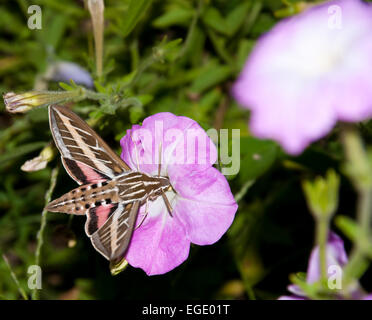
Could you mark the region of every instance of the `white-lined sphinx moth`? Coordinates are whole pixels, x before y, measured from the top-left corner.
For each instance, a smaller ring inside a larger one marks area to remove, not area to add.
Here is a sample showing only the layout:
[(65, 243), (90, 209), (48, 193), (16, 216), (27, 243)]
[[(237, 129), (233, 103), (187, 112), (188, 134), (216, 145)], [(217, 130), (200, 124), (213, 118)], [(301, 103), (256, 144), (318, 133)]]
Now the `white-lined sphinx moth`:
[(49, 118), (50, 126), (55, 143), (61, 154), (62, 162), (67, 172), (80, 186), (48, 204), (46, 210), (53, 212), (60, 212), (87, 216), (85, 230), (95, 249), (107, 259), (114, 263), (123, 257), (129, 244), (136, 222), (138, 212), (141, 205), (162, 195), (170, 213), (171, 209), (165, 193), (171, 186), (168, 178), (160, 176), (152, 176), (142, 172), (134, 171), (117, 155), (110, 148), (82, 119), (65, 106), (49, 106)]

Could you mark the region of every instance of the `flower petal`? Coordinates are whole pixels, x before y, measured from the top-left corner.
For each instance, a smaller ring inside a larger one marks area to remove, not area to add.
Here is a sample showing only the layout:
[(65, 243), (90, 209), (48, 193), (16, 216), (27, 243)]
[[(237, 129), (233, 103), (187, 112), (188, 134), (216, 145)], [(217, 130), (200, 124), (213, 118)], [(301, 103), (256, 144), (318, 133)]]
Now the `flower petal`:
[[(370, 69), (365, 67), (372, 56), (372, 39), (368, 31), (372, 29), (372, 6), (359, 0), (341, 0), (329, 2), (316, 6), (292, 18), (283, 20), (259, 40), (233, 88), (232, 93), (238, 102), (251, 110), (250, 128), (255, 135), (262, 138), (270, 138), (278, 141), (288, 153), (299, 154), (312, 142), (326, 135), (338, 120), (347, 121), (360, 121), (372, 116), (372, 83), (370, 75)], [(333, 23), (337, 18), (339, 25)]]
[(148, 275), (161, 274), (171, 270), (180, 264), (187, 258), (191, 242), (198, 244), (210, 244), (216, 242), (226, 231), (233, 221), (237, 206), (226, 179), (219, 171), (212, 167), (217, 158), (217, 151), (215, 146), (204, 130), (192, 119), (176, 116), (170, 113), (161, 113), (144, 119), (142, 126), (133, 126), (121, 140), (122, 152), (121, 157), (131, 168), (154, 175), (158, 174), (159, 160), (161, 160), (161, 175), (168, 176), (174, 190), (166, 193), (173, 211), (170, 215), (162, 197), (148, 203), (148, 216), (141, 222), (146, 205), (142, 206), (126, 257), (129, 264), (133, 266), (142, 268)]
[(189, 118), (180, 116), (176, 116), (171, 113), (166, 112), (156, 114), (145, 119), (142, 126), (133, 126), (121, 140), (121, 145), (123, 149), (121, 156), (133, 169), (137, 169), (138, 162), (140, 170), (154, 175), (158, 174), (159, 162), (159, 150), (161, 150), (161, 175), (167, 176), (167, 166), (176, 165), (180, 165), (187, 166), (191, 169), (208, 167), (214, 164), (217, 158), (217, 151), (215, 146), (204, 130), (193, 120)]
[[(163, 274), (171, 270), (179, 265), (187, 259), (189, 252), (190, 242), (186, 236), (186, 231), (181, 221), (175, 216), (171, 217), (167, 212), (162, 198), (159, 198), (155, 201), (150, 203), (149, 210), (153, 214), (147, 217), (139, 228), (135, 230), (133, 235), (126, 255), (126, 259), (131, 266), (141, 268), (149, 275)], [(142, 219), (139, 216), (138, 220)]]
[(200, 171), (190, 171), (185, 168), (178, 168), (170, 167), (169, 174), (173, 186), (177, 192), (177, 202), (174, 211), (174, 215), (178, 217), (184, 224), (186, 229), (187, 235), (191, 242), (200, 245), (207, 245), (218, 241), (231, 225), (238, 207), (231, 192), (229, 185), (226, 179), (218, 170), (213, 167)]
[(306, 300), (306, 298), (292, 295), (293, 296), (281, 296), (277, 299), (280, 300)]
[[(346, 264), (348, 260), (347, 255), (345, 251), (344, 244), (341, 238), (334, 232), (330, 232), (328, 240), (327, 249), (327, 270), (329, 266), (338, 266), (342, 268)], [(320, 279), (319, 253), (319, 248), (315, 247), (312, 252), (310, 258), (307, 273), (307, 283), (312, 284)]]
[(292, 285), (288, 285), (287, 290), (293, 294), (297, 296), (306, 297), (306, 296), (302, 289), (297, 285), (291, 284)]
[(75, 63), (65, 61), (61, 61), (54, 64), (48, 69), (47, 73), (47, 77), (54, 81), (70, 82), (72, 79), (75, 83), (84, 85), (92, 89), (93, 85), (93, 80), (89, 72), (83, 68), (79, 65)]

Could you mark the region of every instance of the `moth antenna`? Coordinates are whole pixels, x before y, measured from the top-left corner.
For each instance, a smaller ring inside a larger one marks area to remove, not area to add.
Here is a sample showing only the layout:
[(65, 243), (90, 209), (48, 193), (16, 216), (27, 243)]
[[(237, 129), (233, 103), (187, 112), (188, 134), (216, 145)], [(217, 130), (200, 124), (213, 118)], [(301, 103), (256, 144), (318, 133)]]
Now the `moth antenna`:
[(139, 163), (139, 159), (138, 154), (137, 146), (134, 140), (133, 141), (132, 133), (130, 133), (130, 136), (133, 143), (135, 147), (136, 158), (137, 166), (137, 171), (140, 171)]
[(161, 170), (162, 153), (162, 142), (160, 142), (159, 147), (159, 157), (158, 172), (158, 176), (160, 176)]
[(163, 190), (161, 190), (162, 197), (165, 203), (169, 213), (171, 217), (173, 217), (172, 212), (173, 210), (168, 198), (167, 197)]

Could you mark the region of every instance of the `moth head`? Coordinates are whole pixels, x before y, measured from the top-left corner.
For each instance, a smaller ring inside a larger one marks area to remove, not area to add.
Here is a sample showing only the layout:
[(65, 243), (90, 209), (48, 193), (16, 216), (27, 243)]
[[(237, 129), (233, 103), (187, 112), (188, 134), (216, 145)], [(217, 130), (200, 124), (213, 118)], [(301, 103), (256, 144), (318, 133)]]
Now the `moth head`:
[(166, 177), (159, 176), (158, 178), (158, 182), (159, 181), (161, 185), (161, 189), (164, 191), (168, 191), (168, 190), (172, 189), (169, 179)]

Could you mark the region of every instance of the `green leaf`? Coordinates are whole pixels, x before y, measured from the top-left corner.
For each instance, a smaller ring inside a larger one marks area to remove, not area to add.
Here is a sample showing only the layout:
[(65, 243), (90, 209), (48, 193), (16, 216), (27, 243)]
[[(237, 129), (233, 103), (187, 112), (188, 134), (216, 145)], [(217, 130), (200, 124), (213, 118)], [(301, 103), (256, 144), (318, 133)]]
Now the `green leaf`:
[(131, 0), (129, 6), (128, 10), (124, 17), (123, 18), (124, 23), (122, 27), (122, 33), (125, 38), (134, 28), (139, 21), (142, 16), (148, 8), (152, 2), (152, 0)]
[(274, 142), (265, 140), (261, 140), (256, 138), (250, 137), (241, 137), (241, 167), (239, 175), (240, 177), (240, 181), (244, 183), (246, 181), (255, 179), (260, 176), (268, 170), (273, 164), (275, 160), (278, 153), (278, 147)]
[(251, 6), (249, 2), (243, 2), (243, 3), (235, 7), (228, 15), (226, 19), (227, 31), (231, 37), (234, 33), (241, 27), (245, 21), (249, 10)]
[(76, 89), (71, 86), (63, 82), (60, 82), (58, 83), (60, 87), (66, 91), (70, 91)]
[(189, 23), (193, 16), (193, 10), (188, 9), (184, 8), (176, 8), (172, 10), (170, 10), (153, 21), (153, 26), (157, 28), (167, 28), (176, 25), (182, 25), (180, 26), (187, 25), (187, 23)]
[(364, 253), (369, 256), (370, 259), (372, 259), (372, 241), (371, 237), (364, 239), (358, 239), (359, 235), (362, 233), (360, 228), (361, 227), (357, 224), (358, 223), (349, 217), (343, 215), (339, 215), (335, 217), (335, 223), (336, 225), (350, 241), (355, 242), (353, 243), (359, 242), (358, 244), (361, 248)]
[(271, 15), (267, 14), (261, 14), (253, 26), (251, 31), (251, 35), (254, 37), (257, 37), (268, 31), (273, 27), (276, 22), (276, 21)]
[(239, 70), (241, 70), (243, 67), (246, 61), (249, 54), (252, 50), (254, 46), (255, 42), (256, 41), (245, 39), (244, 39), (240, 41), (237, 54), (237, 65)]
[(48, 24), (48, 29), (44, 31), (45, 33), (45, 42), (55, 48), (56, 48), (61, 40), (66, 28), (66, 16), (62, 15), (55, 15), (49, 20), (52, 20)]
[(106, 91), (107, 91), (105, 87), (101, 85), (98, 81), (94, 81), (94, 85), (96, 89), (99, 93), (106, 93)]
[(350, 218), (346, 216), (342, 215), (339, 215), (335, 217), (335, 223), (336, 225), (343, 233), (349, 240), (354, 241), (357, 237), (359, 230), (359, 228), (356, 222)]
[(212, 28), (216, 31), (226, 35), (230, 34), (229, 33), (227, 24), (224, 19), (220, 13), (217, 9), (213, 7), (209, 7), (205, 12), (202, 18), (204, 23)]
[(153, 95), (147, 94), (143, 94), (145, 95), (141, 95), (137, 96), (137, 98), (140, 102), (142, 106), (144, 106), (148, 104), (152, 101), (153, 101), (154, 97)]
[(190, 91), (196, 93), (200, 93), (226, 80), (232, 75), (233, 71), (230, 66), (215, 64), (213, 63), (205, 70), (201, 73), (199, 77), (198, 76), (192, 84)]
[(129, 111), (130, 119), (131, 123), (136, 123), (143, 117), (144, 113), (143, 107), (138, 105), (134, 105), (136, 106), (131, 107)]

